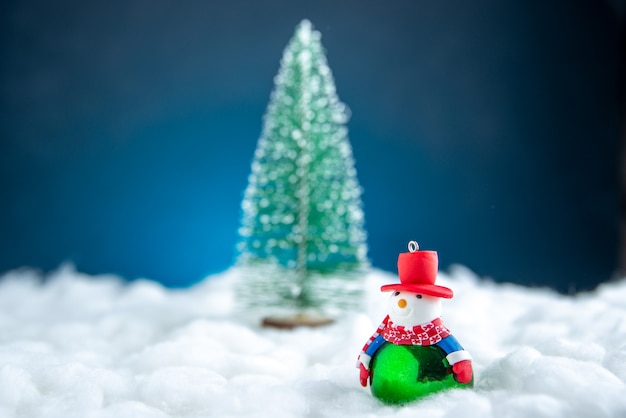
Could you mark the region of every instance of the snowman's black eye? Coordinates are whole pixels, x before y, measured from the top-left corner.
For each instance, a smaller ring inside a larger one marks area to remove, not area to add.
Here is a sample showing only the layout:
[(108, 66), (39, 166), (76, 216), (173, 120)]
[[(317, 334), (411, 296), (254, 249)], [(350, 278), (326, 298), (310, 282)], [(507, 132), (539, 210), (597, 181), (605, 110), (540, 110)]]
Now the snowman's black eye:
[(419, 300), (420, 298), (421, 300), (422, 296), (421, 294), (417, 294), (416, 296)]
[(394, 292), (394, 296), (398, 296), (400, 293), (401, 292), (398, 291)]

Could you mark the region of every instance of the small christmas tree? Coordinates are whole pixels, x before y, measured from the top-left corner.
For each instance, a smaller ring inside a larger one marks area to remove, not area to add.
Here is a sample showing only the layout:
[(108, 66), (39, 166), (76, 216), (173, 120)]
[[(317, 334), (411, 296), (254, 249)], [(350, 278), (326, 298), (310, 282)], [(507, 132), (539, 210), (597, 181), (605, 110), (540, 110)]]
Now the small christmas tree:
[(301, 309), (312, 307), (349, 305), (359, 291), (358, 277), (368, 265), (361, 195), (347, 132), (348, 110), (338, 99), (332, 75), (327, 63), (319, 32), (314, 30), (310, 22), (304, 19), (298, 26), (284, 53), (265, 117), (263, 129), (254, 156), (251, 173), (242, 204), (243, 213), (240, 234), (238, 265), (247, 269), (245, 285), (239, 286), (241, 295), (253, 305), (291, 306)]

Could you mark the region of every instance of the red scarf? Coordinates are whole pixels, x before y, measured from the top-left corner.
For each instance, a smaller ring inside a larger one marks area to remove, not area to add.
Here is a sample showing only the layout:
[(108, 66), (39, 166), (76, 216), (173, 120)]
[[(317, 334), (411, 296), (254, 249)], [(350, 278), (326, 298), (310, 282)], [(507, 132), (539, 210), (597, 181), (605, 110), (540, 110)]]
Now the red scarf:
[(435, 344), (450, 335), (450, 331), (443, 325), (441, 318), (437, 318), (432, 321), (424, 325), (417, 325), (412, 327), (412, 329), (407, 329), (403, 326), (397, 326), (389, 319), (381, 333), (385, 340), (397, 345), (412, 345), (427, 346)]

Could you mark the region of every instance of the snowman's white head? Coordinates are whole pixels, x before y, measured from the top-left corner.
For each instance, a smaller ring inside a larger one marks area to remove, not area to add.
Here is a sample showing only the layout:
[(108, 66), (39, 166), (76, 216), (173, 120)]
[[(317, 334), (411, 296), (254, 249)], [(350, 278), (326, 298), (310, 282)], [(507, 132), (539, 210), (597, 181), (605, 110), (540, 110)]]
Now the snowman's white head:
[(390, 297), (388, 307), (388, 313), (391, 320), (395, 325), (410, 327), (417, 325), (425, 324), (441, 316), (442, 310), (441, 298), (424, 294), (405, 291), (394, 291)]

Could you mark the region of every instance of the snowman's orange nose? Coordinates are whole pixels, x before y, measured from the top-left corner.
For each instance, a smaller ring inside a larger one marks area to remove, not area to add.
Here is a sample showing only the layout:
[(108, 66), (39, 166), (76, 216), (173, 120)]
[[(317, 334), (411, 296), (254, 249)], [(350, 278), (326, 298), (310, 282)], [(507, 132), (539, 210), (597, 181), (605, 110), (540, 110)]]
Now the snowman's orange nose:
[(404, 308), (407, 306), (407, 301), (404, 299), (399, 299), (397, 303), (399, 307), (403, 309)]

